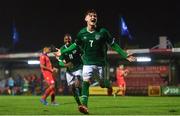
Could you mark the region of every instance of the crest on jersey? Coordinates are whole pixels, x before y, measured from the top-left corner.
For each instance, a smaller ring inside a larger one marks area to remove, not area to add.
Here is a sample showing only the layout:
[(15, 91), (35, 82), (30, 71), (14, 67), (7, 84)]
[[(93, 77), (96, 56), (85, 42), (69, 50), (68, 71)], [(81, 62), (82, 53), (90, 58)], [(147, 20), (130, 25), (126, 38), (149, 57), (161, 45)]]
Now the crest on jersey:
[(99, 40), (100, 38), (100, 34), (96, 34), (95, 37), (96, 40)]
[(83, 39), (87, 39), (86, 35), (85, 37), (84, 35)]

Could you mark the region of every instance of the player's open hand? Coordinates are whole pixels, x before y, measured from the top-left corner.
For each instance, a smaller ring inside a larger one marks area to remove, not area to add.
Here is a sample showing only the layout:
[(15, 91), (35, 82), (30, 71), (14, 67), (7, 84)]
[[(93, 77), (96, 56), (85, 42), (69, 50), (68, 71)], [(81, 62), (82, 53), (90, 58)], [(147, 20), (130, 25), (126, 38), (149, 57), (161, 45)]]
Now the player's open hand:
[(136, 61), (136, 57), (135, 57), (131, 55), (126, 58), (129, 62), (133, 62)]
[(61, 52), (60, 49), (56, 48), (54, 48), (58, 51), (52, 53), (57, 57), (61, 56)]

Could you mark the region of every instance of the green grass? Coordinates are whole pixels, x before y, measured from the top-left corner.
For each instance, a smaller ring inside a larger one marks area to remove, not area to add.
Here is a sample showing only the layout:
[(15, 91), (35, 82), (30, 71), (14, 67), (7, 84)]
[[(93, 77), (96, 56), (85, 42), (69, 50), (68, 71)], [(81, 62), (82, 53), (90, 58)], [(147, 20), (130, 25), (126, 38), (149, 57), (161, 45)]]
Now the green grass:
[[(139, 97), (129, 96), (123, 97), (117, 96), (119, 97), (114, 98), (111, 96), (90, 96), (89, 99), (89, 111), (91, 115), (180, 115), (180, 97)], [(40, 96), (0, 96), (0, 115), (53, 115), (81, 115), (78, 110), (75, 102), (72, 96), (57, 96), (57, 102), (61, 104), (58, 106), (45, 106), (43, 105), (39, 102)], [(50, 100), (48, 97), (48, 101)]]

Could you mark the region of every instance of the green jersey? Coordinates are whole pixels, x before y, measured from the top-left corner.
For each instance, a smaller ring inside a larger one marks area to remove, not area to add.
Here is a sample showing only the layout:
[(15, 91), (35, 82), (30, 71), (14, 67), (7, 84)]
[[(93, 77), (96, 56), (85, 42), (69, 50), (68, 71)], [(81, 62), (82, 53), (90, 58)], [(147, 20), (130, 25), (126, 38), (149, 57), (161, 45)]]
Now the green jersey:
[[(68, 67), (67, 70), (68, 71), (75, 71), (81, 68), (82, 68), (83, 63), (81, 57), (82, 52), (80, 48), (78, 47), (76, 47), (76, 48), (61, 55), (59, 59), (60, 59), (60, 61), (66, 60), (65, 61), (66, 63), (70, 62), (74, 65), (72, 67)], [(62, 50), (69, 48), (65, 45), (60, 48)]]
[(108, 50), (107, 44), (112, 45), (114, 43), (114, 39), (113, 38), (108, 31), (104, 28), (98, 28), (93, 32), (91, 32), (87, 31), (87, 27), (84, 27), (78, 34), (76, 44), (82, 48), (83, 52), (83, 56), (82, 57), (84, 66), (85, 65), (97, 65), (101, 66), (105, 65), (107, 58), (107, 48)]

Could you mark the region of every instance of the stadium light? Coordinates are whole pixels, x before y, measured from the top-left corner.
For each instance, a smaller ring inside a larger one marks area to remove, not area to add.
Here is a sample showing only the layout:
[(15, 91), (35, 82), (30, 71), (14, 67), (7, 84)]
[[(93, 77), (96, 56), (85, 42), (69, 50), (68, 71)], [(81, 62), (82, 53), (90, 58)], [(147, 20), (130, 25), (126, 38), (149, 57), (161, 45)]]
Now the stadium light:
[(151, 60), (151, 58), (149, 57), (137, 57), (137, 62), (150, 62)]
[(35, 64), (40, 64), (40, 61), (36, 60), (28, 60), (28, 64), (32, 65)]

